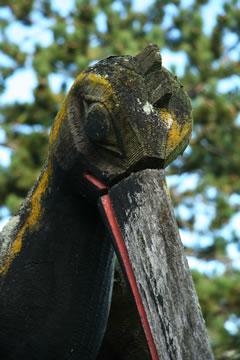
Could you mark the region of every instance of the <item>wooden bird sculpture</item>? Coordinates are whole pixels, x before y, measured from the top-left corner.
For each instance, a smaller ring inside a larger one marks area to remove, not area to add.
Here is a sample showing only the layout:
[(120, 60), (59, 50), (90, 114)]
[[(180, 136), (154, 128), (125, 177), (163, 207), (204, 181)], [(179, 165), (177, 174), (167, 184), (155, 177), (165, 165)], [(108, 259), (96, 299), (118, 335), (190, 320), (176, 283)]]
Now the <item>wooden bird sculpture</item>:
[[(94, 360), (98, 356), (107, 359), (106, 349), (100, 349), (106, 328), (111, 301), (115, 260), (111, 238), (98, 209), (97, 200), (116, 184), (131, 174), (146, 169), (162, 169), (184, 151), (190, 139), (192, 128), (191, 105), (187, 95), (177, 78), (162, 66), (158, 46), (151, 44), (136, 56), (113, 56), (100, 61), (83, 72), (78, 76), (60, 108), (51, 130), (48, 158), (40, 176), (17, 213), (4, 228), (0, 236), (0, 358), (4, 360), (40, 360), (69, 359)], [(116, 329), (121, 327), (120, 311), (117, 306), (121, 297), (117, 286), (115, 307), (118, 311)], [(140, 356), (127, 357), (116, 352), (112, 358), (140, 360)], [(108, 338), (113, 334), (112, 314), (109, 321)], [(122, 342), (116, 330), (117, 340), (122, 348), (127, 346), (127, 339)], [(142, 350), (144, 359), (153, 358)], [(114, 343), (107, 339), (107, 344)], [(140, 335), (136, 339), (144, 338)]]

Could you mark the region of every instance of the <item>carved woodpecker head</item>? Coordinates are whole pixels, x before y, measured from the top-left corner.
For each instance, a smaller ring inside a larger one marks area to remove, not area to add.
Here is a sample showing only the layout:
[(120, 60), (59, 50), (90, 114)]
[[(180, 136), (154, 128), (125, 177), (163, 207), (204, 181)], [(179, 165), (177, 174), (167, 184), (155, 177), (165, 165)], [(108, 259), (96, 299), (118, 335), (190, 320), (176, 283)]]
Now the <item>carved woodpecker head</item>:
[(52, 129), (50, 139), (53, 152), (60, 166), (65, 170), (78, 166), (80, 172), (89, 172), (105, 183), (110, 186), (132, 172), (147, 168), (163, 168), (176, 158), (187, 147), (192, 131), (191, 103), (180, 82), (166, 69), (162, 65), (159, 49), (156, 45), (151, 44), (136, 56), (113, 56), (98, 62), (79, 75), (73, 85), (58, 114)]

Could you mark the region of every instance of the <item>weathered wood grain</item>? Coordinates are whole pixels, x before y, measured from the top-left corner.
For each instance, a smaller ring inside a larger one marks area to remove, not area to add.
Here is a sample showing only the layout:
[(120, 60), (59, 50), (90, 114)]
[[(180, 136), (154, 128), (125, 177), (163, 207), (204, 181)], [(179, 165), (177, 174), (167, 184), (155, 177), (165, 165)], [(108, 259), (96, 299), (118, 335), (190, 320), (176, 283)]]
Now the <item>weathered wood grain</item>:
[(128, 253), (141, 297), (160, 360), (208, 360), (213, 359), (201, 311), (177, 227), (167, 189), (163, 170), (146, 170), (132, 175), (115, 186), (109, 191), (112, 204)]

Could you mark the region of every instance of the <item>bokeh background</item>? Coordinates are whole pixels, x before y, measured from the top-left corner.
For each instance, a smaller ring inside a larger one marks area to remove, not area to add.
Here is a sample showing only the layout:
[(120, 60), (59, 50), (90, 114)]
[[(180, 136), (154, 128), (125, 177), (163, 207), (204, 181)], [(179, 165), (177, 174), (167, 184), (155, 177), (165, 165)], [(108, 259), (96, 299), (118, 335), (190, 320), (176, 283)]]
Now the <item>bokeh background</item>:
[(1, 228), (16, 211), (39, 174), (47, 156), (49, 131), (59, 107), (76, 76), (90, 64), (110, 55), (136, 54), (152, 41), (160, 47), (164, 66), (177, 75), (185, 87), (192, 101), (194, 121), (193, 138), (183, 157), (179, 157), (166, 171), (179, 228), (193, 276), (216, 359), (240, 359), (240, 145), (240, 0), (141, 0), (73, 0), (69, 1), (59, 0), (0, 0), (0, 222)]

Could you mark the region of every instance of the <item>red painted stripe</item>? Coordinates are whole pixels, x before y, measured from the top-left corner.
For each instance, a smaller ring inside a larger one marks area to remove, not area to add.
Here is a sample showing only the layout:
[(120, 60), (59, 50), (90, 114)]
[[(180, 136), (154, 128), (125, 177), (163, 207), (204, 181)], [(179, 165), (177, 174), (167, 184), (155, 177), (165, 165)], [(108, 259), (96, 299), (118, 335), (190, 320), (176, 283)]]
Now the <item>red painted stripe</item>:
[(125, 269), (136, 303), (137, 307), (141, 320), (149, 348), (151, 354), (152, 360), (160, 360), (158, 355), (149, 324), (147, 318), (146, 314), (139, 291), (137, 285), (134, 273), (131, 265), (126, 246), (122, 237), (118, 223), (115, 217), (111, 202), (110, 196), (107, 194), (102, 197), (101, 199), (106, 215), (114, 237), (118, 247)]
[(109, 188), (105, 185), (105, 184), (95, 177), (89, 173), (87, 173), (87, 172), (82, 175), (90, 182), (94, 185), (100, 190), (104, 190)]

